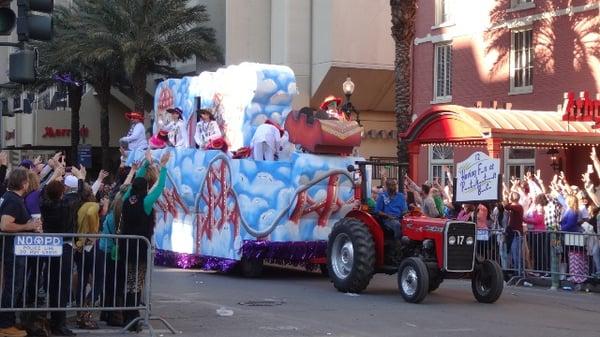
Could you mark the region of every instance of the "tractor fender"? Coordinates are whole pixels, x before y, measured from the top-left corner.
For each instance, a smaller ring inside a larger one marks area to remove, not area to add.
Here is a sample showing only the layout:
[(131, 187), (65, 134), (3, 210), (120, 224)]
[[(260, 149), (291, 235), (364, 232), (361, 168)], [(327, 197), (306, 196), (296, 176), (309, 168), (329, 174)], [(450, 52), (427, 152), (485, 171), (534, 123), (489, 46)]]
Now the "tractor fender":
[(352, 210), (345, 216), (359, 220), (367, 226), (373, 238), (374, 243), (376, 251), (376, 267), (384, 266), (384, 234), (382, 229), (380, 225), (376, 219), (370, 214), (366, 212), (359, 210)]

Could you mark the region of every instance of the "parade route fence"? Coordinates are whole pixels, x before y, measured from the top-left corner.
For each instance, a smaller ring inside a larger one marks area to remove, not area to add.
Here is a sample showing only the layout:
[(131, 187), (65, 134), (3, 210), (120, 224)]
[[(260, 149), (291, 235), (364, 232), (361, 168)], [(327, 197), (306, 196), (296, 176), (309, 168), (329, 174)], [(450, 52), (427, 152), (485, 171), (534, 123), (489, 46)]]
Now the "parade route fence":
[(0, 315), (13, 315), (18, 312), (53, 312), (62, 311), (93, 312), (104, 311), (108, 312), (121, 311), (126, 319), (132, 319), (122, 332), (139, 323), (148, 328), (151, 336), (156, 335), (149, 321), (156, 320), (161, 321), (173, 334), (177, 332), (164, 318), (152, 316), (151, 309), (151, 300), (153, 265), (153, 248), (149, 240), (143, 236), (96, 234), (14, 233), (0, 233), (0, 265), (2, 269), (0, 276)]
[(511, 241), (503, 230), (477, 229), (477, 257), (494, 260), (501, 266), (503, 270), (510, 273), (512, 277), (509, 282), (518, 284), (528, 277), (547, 277), (553, 279), (553, 286), (558, 286), (559, 281), (568, 281), (574, 284), (581, 284), (593, 279), (600, 280), (600, 234), (569, 232), (546, 230), (548, 231), (528, 230), (522, 236), (516, 231)]

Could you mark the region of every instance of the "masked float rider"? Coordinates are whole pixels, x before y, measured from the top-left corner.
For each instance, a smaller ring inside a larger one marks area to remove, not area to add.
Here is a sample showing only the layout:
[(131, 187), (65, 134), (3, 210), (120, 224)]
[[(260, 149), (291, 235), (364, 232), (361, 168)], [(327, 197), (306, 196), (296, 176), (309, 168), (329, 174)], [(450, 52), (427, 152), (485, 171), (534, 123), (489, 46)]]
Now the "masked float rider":
[(344, 112), (338, 109), (338, 108), (341, 103), (341, 99), (332, 95), (330, 95), (324, 100), (320, 106), (320, 109), (325, 111), (329, 119), (334, 119), (343, 121), (347, 120), (346, 116)]
[(168, 133), (169, 142), (176, 147), (189, 147), (189, 139), (187, 130), (187, 126), (183, 118), (183, 112), (181, 108), (175, 107), (166, 110), (170, 113), (171, 120), (169, 124), (167, 124), (166, 129)]
[(200, 120), (196, 126), (196, 130), (194, 138), (197, 146), (201, 149), (205, 149), (206, 145), (211, 141), (216, 139), (222, 137), (222, 134), (218, 124), (215, 119), (211, 111), (206, 109), (199, 110)]

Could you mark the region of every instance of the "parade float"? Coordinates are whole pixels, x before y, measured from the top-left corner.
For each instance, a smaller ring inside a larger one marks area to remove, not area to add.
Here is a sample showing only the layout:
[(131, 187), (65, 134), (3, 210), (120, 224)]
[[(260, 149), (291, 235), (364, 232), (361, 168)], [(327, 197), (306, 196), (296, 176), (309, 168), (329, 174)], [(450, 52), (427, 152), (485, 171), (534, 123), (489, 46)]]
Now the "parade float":
[[(192, 267), (228, 271), (240, 263), (251, 274), (259, 271), (263, 261), (289, 265), (308, 265), (324, 262), (328, 236), (334, 223), (341, 219), (359, 204), (356, 176), (347, 169), (361, 158), (351, 156), (353, 148), (359, 146), (362, 129), (355, 121), (318, 120), (311, 113), (292, 111), (292, 101), (297, 92), (294, 73), (289, 67), (249, 63), (243, 63), (190, 77), (164, 80), (156, 89), (154, 108), (154, 134), (158, 132), (167, 110), (178, 106), (183, 112), (182, 117), (188, 126), (189, 143), (193, 144), (198, 109), (209, 109), (221, 128), (228, 151), (169, 147), (153, 151), (153, 156), (158, 159), (163, 151), (172, 151), (172, 158), (168, 165), (168, 180), (163, 194), (155, 208), (156, 221), (154, 239), (157, 250), (155, 263), (186, 268)], [(248, 158), (255, 129), (268, 120), (283, 125), (291, 140), (280, 152), (277, 161), (259, 161)], [(144, 157), (143, 152), (132, 152), (129, 158), (129, 164)]]

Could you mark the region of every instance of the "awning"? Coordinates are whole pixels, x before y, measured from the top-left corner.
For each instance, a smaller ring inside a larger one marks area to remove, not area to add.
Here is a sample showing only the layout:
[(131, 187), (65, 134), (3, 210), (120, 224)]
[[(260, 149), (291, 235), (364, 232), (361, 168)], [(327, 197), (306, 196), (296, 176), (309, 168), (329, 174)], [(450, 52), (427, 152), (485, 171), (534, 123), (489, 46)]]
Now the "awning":
[(412, 143), (427, 144), (460, 145), (472, 144), (476, 145), (489, 143), (491, 139), (503, 146), (552, 147), (582, 146), (597, 145), (600, 141), (600, 130), (593, 128), (594, 122), (568, 122), (562, 120), (562, 113), (555, 111), (543, 111), (515, 110), (484, 108), (471, 108), (455, 105), (440, 105), (431, 108), (423, 113), (412, 123), (407, 132), (398, 136)]

